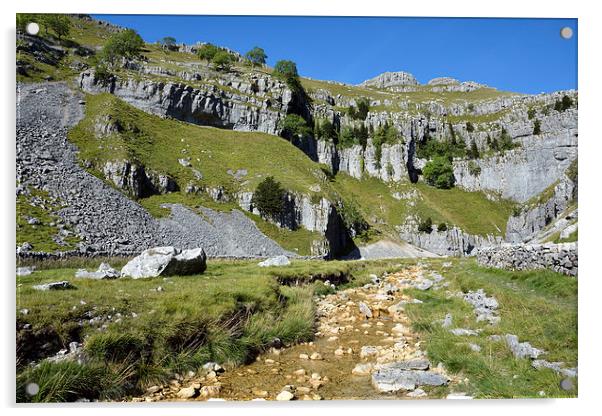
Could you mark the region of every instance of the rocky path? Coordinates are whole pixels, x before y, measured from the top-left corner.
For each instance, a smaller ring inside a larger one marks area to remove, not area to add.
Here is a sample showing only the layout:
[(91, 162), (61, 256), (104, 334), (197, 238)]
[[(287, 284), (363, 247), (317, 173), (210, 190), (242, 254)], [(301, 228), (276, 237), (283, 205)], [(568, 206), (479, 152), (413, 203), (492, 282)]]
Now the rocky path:
[(425, 290), (436, 285), (443, 285), (443, 277), (427, 270), (421, 265), (401, 269), (397, 272), (379, 277), (372, 275), (372, 283), (359, 288), (348, 289), (317, 299), (316, 337), (314, 341), (286, 348), (273, 348), (260, 356), (250, 365), (224, 370), (212, 362), (198, 375), (192, 373), (187, 377), (176, 377), (168, 387), (153, 386), (144, 397), (134, 398), (135, 401), (182, 400), (311, 400), (334, 399), (388, 399), (427, 398), (430, 387), (446, 386), (436, 394), (443, 397), (461, 381), (447, 374), (442, 366), (430, 363), (421, 347), (420, 337), (411, 330), (411, 323), (405, 313), (404, 305), (418, 301), (404, 293), (404, 289), (411, 287)]

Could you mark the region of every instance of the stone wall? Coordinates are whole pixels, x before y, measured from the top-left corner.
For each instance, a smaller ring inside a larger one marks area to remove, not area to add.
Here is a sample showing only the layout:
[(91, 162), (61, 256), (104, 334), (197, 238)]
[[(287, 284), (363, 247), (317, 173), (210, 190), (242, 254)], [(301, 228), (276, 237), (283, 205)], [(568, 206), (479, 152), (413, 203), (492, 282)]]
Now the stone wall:
[(505, 245), (498, 247), (483, 248), (478, 250), (476, 255), (478, 263), (485, 266), (511, 270), (548, 269), (571, 276), (577, 276), (578, 270), (578, 243), (564, 243), (559, 244), (519, 245)]

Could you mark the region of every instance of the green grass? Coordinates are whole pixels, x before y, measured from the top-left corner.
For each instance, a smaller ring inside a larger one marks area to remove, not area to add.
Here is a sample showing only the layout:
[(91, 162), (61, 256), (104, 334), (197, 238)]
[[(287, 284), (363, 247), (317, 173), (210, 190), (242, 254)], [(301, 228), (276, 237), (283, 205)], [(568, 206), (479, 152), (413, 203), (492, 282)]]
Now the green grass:
[[(31, 324), (31, 331), (20, 331), (17, 335), (18, 374), (17, 379), (17, 395), (20, 401), (69, 401), (81, 396), (93, 399), (114, 399), (140, 391), (152, 384), (165, 382), (175, 374), (197, 369), (210, 360), (231, 365), (249, 362), (276, 337), (286, 344), (308, 341), (313, 337), (314, 313), (313, 295), (330, 291), (319, 281), (328, 279), (347, 287), (365, 283), (373, 266), (380, 270), (391, 270), (394, 262), (349, 262), (295, 261), (289, 267), (268, 269), (258, 267), (256, 261), (237, 261), (213, 260), (203, 275), (180, 277), (97, 281), (73, 278), (76, 268), (47, 269), (37, 262), (38, 270), (29, 276), (17, 278), (17, 307), (18, 325)], [(84, 348), (89, 360), (84, 366), (73, 363), (48, 364), (33, 368), (26, 366), (30, 353), (46, 343), (65, 347), (71, 340), (84, 340)], [(77, 289), (42, 293), (33, 289), (32, 285), (64, 279), (71, 281)], [(92, 316), (109, 317), (113, 318), (104, 329), (86, 321)], [(28, 382), (37, 382), (42, 390), (34, 397), (26, 396), (24, 389)], [(87, 268), (94, 270), (103, 259), (88, 260)], [(24, 308), (29, 310), (27, 316), (18, 312)], [(153, 290), (161, 286), (163, 291)]]
[[(512, 212), (514, 204), (510, 201), (499, 198), (494, 201), (489, 200), (483, 192), (468, 192), (458, 188), (454, 188), (447, 190), (434, 188), (421, 182), (414, 184), (408, 182), (392, 183), (387, 184), (375, 178), (365, 176), (362, 180), (355, 179), (343, 173), (338, 173), (335, 179), (334, 184), (340, 193), (357, 202), (364, 216), (376, 231), (390, 238), (396, 239), (395, 227), (403, 224), (407, 216), (413, 214), (425, 219), (430, 216), (435, 224), (445, 222), (448, 226), (454, 225), (471, 234), (482, 235), (504, 235), (507, 221)], [(397, 200), (391, 195), (396, 192), (408, 193), (413, 191), (417, 193), (414, 207), (405, 200)]]
[[(60, 346), (74, 339), (84, 339), (84, 348), (89, 359), (85, 365), (67, 362), (54, 364), (46, 362), (34, 368), (25, 365), (27, 356), (18, 359), (17, 401), (69, 401), (82, 397), (107, 400), (138, 393), (152, 384), (165, 383), (176, 373), (183, 374), (213, 360), (233, 366), (248, 362), (277, 336), (286, 344), (308, 341), (313, 337), (315, 314), (313, 296), (333, 292), (321, 280), (336, 282), (339, 289), (360, 286), (368, 282), (370, 273), (392, 272), (416, 260), (398, 260), (338, 262), (295, 261), (288, 267), (268, 269), (259, 268), (254, 261), (211, 261), (204, 275), (133, 280), (96, 281), (73, 279), (74, 269), (45, 269), (40, 262), (34, 275), (18, 278), (17, 314), (19, 327), (26, 323), (33, 325), (27, 346), (33, 350), (57, 337)], [(488, 342), (487, 335), (512, 333), (548, 352), (543, 358), (552, 361), (563, 361), (573, 367), (577, 361), (577, 280), (548, 271), (510, 272), (478, 267), (473, 259), (453, 259), (451, 268), (442, 267), (449, 259), (421, 260), (444, 275), (450, 292), (482, 289), (499, 301), (501, 321), (496, 327), (476, 322), (471, 307), (458, 297), (449, 296), (447, 290), (411, 291), (407, 293), (425, 302), (405, 306), (414, 330), (418, 331), (431, 363), (442, 362), (449, 373), (470, 379), (461, 388), (479, 398), (536, 397), (542, 389), (548, 397), (576, 396), (576, 391), (566, 392), (559, 388), (560, 377), (549, 371), (531, 369), (529, 360), (516, 360), (502, 343)], [(433, 323), (448, 313), (452, 313), (455, 326), (484, 329), (480, 337), (456, 337)], [(48, 292), (33, 291), (32, 285), (66, 278), (76, 286), (75, 290)], [(121, 314), (121, 320), (109, 322), (104, 330), (87, 322), (81, 327), (76, 323), (90, 313), (101, 316)], [(23, 390), (30, 381), (40, 385), (40, 392), (31, 398)], [(474, 342), (482, 347), (481, 353), (470, 351), (465, 342)], [(26, 351), (19, 347), (24, 340), (22, 331), (17, 334), (18, 355)], [(87, 268), (95, 268), (102, 259), (88, 260)], [(22, 307), (30, 310), (26, 316), (19, 313)], [(160, 285), (165, 291), (154, 291)]]
[[(444, 291), (421, 292), (416, 290), (411, 294), (425, 303), (406, 307), (414, 329), (422, 333), (430, 360), (435, 363), (442, 362), (447, 369), (460, 376), (469, 378), (470, 382), (462, 388), (479, 398), (539, 397), (539, 392), (544, 391), (547, 397), (575, 397), (577, 392), (561, 390), (559, 384), (562, 377), (549, 370), (533, 370), (528, 359), (515, 359), (503, 342), (493, 342), (486, 338), (493, 334), (516, 334), (521, 342), (527, 341), (548, 353), (540, 357), (549, 361), (563, 361), (569, 366), (577, 366), (577, 280), (549, 271), (510, 272), (479, 267), (473, 259), (453, 260), (454, 266), (449, 269), (439, 269), (451, 285), (446, 289), (452, 292), (484, 289), (488, 296), (494, 296), (500, 304), (499, 310), (501, 321), (496, 327), (476, 322), (471, 307), (460, 298), (448, 296)], [(443, 318), (447, 312), (453, 315), (454, 327), (483, 328), (482, 334), (477, 337), (457, 337), (433, 322)], [(480, 352), (472, 352), (466, 342), (474, 342), (483, 348)]]

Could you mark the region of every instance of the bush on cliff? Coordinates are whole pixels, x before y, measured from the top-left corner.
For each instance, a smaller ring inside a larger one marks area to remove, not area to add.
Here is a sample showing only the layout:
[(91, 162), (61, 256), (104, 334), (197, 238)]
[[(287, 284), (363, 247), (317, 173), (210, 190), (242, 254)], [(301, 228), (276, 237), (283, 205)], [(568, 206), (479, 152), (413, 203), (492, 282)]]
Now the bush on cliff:
[(245, 56), (249, 61), (253, 67), (256, 66), (260, 66), (265, 64), (266, 62), (267, 56), (265, 52), (262, 48), (256, 46), (245, 54)]
[(437, 156), (431, 161), (427, 162), (423, 170), (423, 174), (425, 179), (428, 184), (440, 189), (448, 189), (453, 187), (455, 183), (455, 179), (451, 162), (447, 157)]
[(306, 120), (302, 117), (296, 114), (288, 114), (285, 118), (280, 121), (279, 125), (281, 129), (281, 136), (288, 140), (292, 140), (294, 138), (307, 136), (311, 134), (311, 128), (307, 124)]
[(432, 225), (433, 225), (431, 216), (425, 219), (427, 220), (421, 221), (418, 225), (418, 231), (424, 233), (430, 234), (432, 231)]
[(264, 217), (275, 219), (282, 213), (284, 206), (284, 200), (285, 192), (280, 183), (271, 176), (267, 176), (262, 182), (260, 182), (255, 191), (252, 198), (252, 205), (257, 208), (261, 215)]

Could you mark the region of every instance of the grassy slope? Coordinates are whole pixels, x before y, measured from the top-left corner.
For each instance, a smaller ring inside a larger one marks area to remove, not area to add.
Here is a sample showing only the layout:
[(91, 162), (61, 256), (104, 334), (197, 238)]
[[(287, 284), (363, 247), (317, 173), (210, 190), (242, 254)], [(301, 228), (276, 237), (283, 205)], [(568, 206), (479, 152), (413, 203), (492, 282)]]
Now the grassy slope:
[[(76, 268), (82, 266), (80, 259), (61, 264), (62, 269), (41, 269), (26, 277), (18, 277), (17, 315), (19, 324), (31, 323), (34, 333), (51, 327), (68, 342), (78, 321), (89, 313), (100, 316), (121, 314), (121, 320), (108, 322), (105, 331), (85, 322), (79, 335), (86, 336), (85, 349), (94, 359), (86, 366), (71, 364), (45, 364), (32, 370), (18, 367), (18, 400), (50, 401), (74, 399), (79, 393), (104, 399), (128, 394), (123, 385), (129, 383), (134, 390), (169, 379), (172, 373), (198, 369), (208, 359), (237, 365), (251, 358), (275, 336), (288, 343), (311, 339), (313, 333), (314, 309), (312, 294), (324, 294), (327, 288), (319, 282), (311, 283), (316, 277), (333, 281), (340, 275), (352, 276), (349, 283), (339, 286), (361, 285), (368, 281), (370, 273), (380, 274), (400, 269), (399, 260), (362, 262), (337, 262), (297, 261), (291, 267), (265, 270), (248, 261), (212, 261), (204, 275), (133, 280), (93, 281), (72, 278)], [(433, 363), (443, 362), (449, 372), (470, 378), (470, 383), (462, 387), (478, 397), (536, 397), (542, 389), (549, 398), (576, 394), (558, 389), (560, 378), (548, 370), (535, 371), (526, 360), (515, 360), (502, 344), (489, 342), (486, 335), (511, 333), (549, 352), (543, 358), (575, 365), (577, 358), (577, 280), (546, 271), (509, 272), (478, 267), (473, 259), (453, 259), (451, 268), (441, 267), (447, 260), (427, 260), (434, 270), (439, 270), (450, 284), (446, 289), (452, 292), (483, 289), (500, 303), (501, 323), (495, 328), (476, 323), (472, 309), (459, 298), (449, 296), (447, 291), (411, 291), (407, 294), (423, 300), (423, 304), (405, 306), (414, 329), (422, 334), (424, 347)], [(485, 329), (480, 337), (455, 337), (432, 322), (441, 318), (447, 313), (452, 313), (455, 326)], [(69, 279), (78, 289), (53, 292), (39, 292), (32, 289), (32, 284)], [(34, 378), (42, 388), (37, 396), (28, 398), (22, 394), (23, 384)], [(474, 342), (482, 347), (481, 352), (470, 352), (465, 342)], [(87, 268), (96, 268), (99, 260), (87, 260)], [(49, 341), (42, 337), (28, 342), (34, 345)], [(30, 310), (26, 316), (18, 312), (23, 308)], [(281, 287), (278, 282), (294, 285)], [(160, 286), (165, 290), (159, 292), (154, 290)]]
[[(446, 190), (437, 189), (422, 183), (412, 184), (405, 182), (387, 184), (377, 179), (366, 177), (359, 181), (344, 174), (338, 174), (335, 180), (335, 185), (340, 192), (355, 200), (359, 205), (364, 216), (378, 229), (385, 233), (392, 227), (401, 225), (405, 220), (407, 216), (413, 214), (425, 219), (430, 216), (434, 224), (444, 222), (448, 225), (456, 225), (468, 233), (482, 235), (490, 234), (495, 235), (504, 235), (507, 220), (511, 214), (513, 203), (503, 200), (491, 201), (481, 192), (467, 192), (457, 188)], [(414, 207), (404, 201), (398, 201), (391, 194), (398, 191), (404, 193), (416, 190), (418, 197)], [(384, 221), (385, 227), (378, 224)]]
[[(394, 227), (401, 224), (408, 213), (414, 212), (423, 217), (430, 216), (436, 221), (457, 225), (470, 233), (483, 234), (501, 234), (509, 213), (508, 203), (492, 203), (481, 193), (470, 193), (455, 189), (448, 191), (438, 190), (421, 184), (415, 185), (405, 184), (389, 185), (372, 178), (357, 180), (340, 173), (333, 182), (327, 181), (318, 164), (311, 161), (300, 150), (281, 138), (261, 133), (236, 132), (208, 127), (202, 127), (174, 120), (162, 119), (138, 110), (109, 94), (88, 95), (85, 119), (71, 131), (70, 138), (81, 150), (80, 157), (93, 162), (97, 169), (106, 161), (124, 158), (142, 163), (148, 168), (168, 174), (176, 180), (183, 190), (189, 182), (208, 187), (222, 186), (231, 192), (252, 191), (263, 178), (272, 174), (285, 188), (313, 196), (324, 196), (334, 201), (340, 196), (357, 201), (367, 220), (388, 237), (395, 237)], [(212, 202), (206, 195), (188, 195), (182, 192), (155, 196), (138, 201), (154, 215), (159, 216), (168, 213), (158, 205), (166, 202), (181, 203), (193, 207), (199, 205), (226, 211), (236, 207), (234, 203), (225, 204)], [(293, 231), (280, 230), (255, 216), (251, 216), (261, 230), (288, 249), (304, 254), (309, 254), (309, 246), (320, 236), (305, 230)], [(100, 138), (95, 137), (95, 123), (108, 117), (124, 128), (122, 133)], [(409, 190), (416, 189), (423, 195), (416, 208), (409, 208), (404, 201), (395, 200), (390, 194), (397, 189)], [(203, 180), (195, 179), (192, 169), (178, 164), (178, 158), (190, 158), (192, 167), (203, 173)], [(235, 179), (226, 172), (247, 169), (248, 175), (240, 180)], [(313, 185), (320, 185), (321, 192), (312, 192), (309, 188)]]
[[(449, 296), (447, 291), (434, 291), (422, 292), (414, 290), (413, 295), (425, 303), (417, 305), (408, 305), (406, 309), (415, 329), (423, 334), (429, 358), (434, 362), (443, 362), (449, 370), (469, 378), (470, 382), (463, 388), (481, 398), (539, 397), (539, 392), (543, 390), (547, 397), (576, 396), (576, 391), (564, 391), (558, 386), (562, 377), (549, 370), (534, 371), (529, 360), (514, 358), (504, 343), (489, 341), (486, 336), (496, 334), (516, 334), (521, 342), (527, 341), (548, 353), (540, 357), (549, 361), (564, 361), (569, 367), (577, 365), (577, 280), (548, 271), (511, 272), (478, 267), (474, 259), (453, 260), (454, 265), (451, 269), (441, 268), (442, 261), (433, 261), (440, 266), (434, 268), (442, 273), (450, 284), (447, 289), (452, 292), (484, 289), (488, 296), (494, 296), (500, 304), (499, 310), (501, 321), (497, 326), (489, 326), (476, 322), (472, 308), (460, 298)], [(454, 327), (483, 328), (482, 334), (477, 337), (457, 337), (432, 322), (444, 318), (446, 313), (452, 313)], [(480, 352), (472, 352), (466, 342), (476, 343), (482, 348)]]

